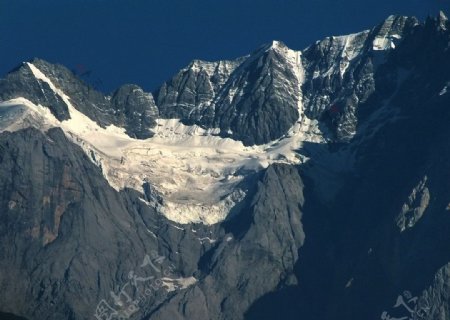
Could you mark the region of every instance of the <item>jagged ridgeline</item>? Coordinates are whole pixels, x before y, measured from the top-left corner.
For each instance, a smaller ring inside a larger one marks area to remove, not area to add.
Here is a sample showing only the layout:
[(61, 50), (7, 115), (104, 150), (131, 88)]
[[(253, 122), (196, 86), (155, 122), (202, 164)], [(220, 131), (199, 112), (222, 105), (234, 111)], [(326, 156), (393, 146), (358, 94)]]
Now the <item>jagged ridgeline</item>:
[(450, 288), (450, 24), (443, 12), (422, 22), (413, 17), (391, 16), (372, 29), (349, 35), (328, 37), (302, 50), (293, 50), (276, 40), (241, 58), (212, 62), (195, 60), (150, 94), (137, 85), (126, 84), (109, 94), (99, 92), (64, 66), (36, 59), (20, 64), (0, 81), (0, 318), (11, 319), (206, 319), (449, 319)]

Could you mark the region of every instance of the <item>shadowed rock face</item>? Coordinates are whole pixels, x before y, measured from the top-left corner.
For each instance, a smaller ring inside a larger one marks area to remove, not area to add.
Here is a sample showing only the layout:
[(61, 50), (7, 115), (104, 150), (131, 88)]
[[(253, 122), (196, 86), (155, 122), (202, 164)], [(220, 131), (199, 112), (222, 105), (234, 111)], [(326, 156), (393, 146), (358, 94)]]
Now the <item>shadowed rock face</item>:
[[(2, 133), (0, 137), (1, 189), (3, 190), (0, 205), (2, 215), (1, 232), (2, 242), (0, 259), (2, 272), (0, 282), (4, 291), (8, 293), (0, 302), (0, 309), (32, 318), (47, 319), (62, 318), (83, 319), (92, 315), (99, 301), (110, 297), (110, 293), (128, 281), (127, 276), (140, 265), (145, 254), (155, 250), (167, 259), (163, 263), (174, 263), (177, 277), (197, 276), (198, 281), (191, 290), (167, 294), (157, 293), (139, 312), (155, 313), (155, 318), (167, 316), (166, 312), (176, 312), (181, 317), (200, 316), (201, 310), (195, 308), (189, 311), (178, 310), (177, 304), (167, 303), (173, 299), (183, 301), (183, 296), (198, 292), (198, 300), (202, 297), (211, 301), (211, 309), (206, 310), (208, 317), (218, 318), (221, 311), (216, 301), (228, 300), (230, 317), (239, 316), (255, 299), (276, 287), (280, 280), (291, 281), (293, 266), (304, 237), (301, 226), (302, 184), (295, 167), (285, 165), (270, 167), (256, 182), (255, 193), (247, 200), (248, 206), (244, 213), (237, 214), (232, 225), (207, 227), (200, 225), (175, 227), (142, 203), (137, 197), (146, 197), (131, 190), (118, 193), (107, 184), (100, 171), (79, 148), (68, 141), (60, 129), (51, 129), (46, 135), (34, 129), (27, 129), (14, 133)], [(245, 231), (238, 231), (241, 214), (249, 215), (251, 223)], [(202, 301), (190, 300), (187, 303), (200, 306)], [(147, 276), (158, 276), (158, 272), (151, 269)], [(206, 236), (216, 242), (199, 241)], [(252, 284), (256, 281), (261, 283), (257, 291)], [(268, 203), (275, 193), (278, 201)], [(248, 269), (249, 263), (256, 265), (252, 271)], [(260, 274), (271, 273), (263, 279)], [(237, 310), (234, 306), (235, 302), (241, 305)], [(248, 298), (242, 300), (242, 293)]]
[[(46, 319), (55, 318), (76, 318), (87, 315), (87, 308), (102, 290), (102, 282), (110, 283), (101, 273), (109, 269), (107, 259), (124, 259), (135, 250), (142, 250), (140, 246), (133, 245), (121, 253), (119, 247), (137, 237), (136, 232), (130, 237), (124, 237), (132, 220), (130, 216), (121, 218), (121, 224), (113, 227), (116, 214), (127, 212), (124, 203), (104, 181), (98, 169), (78, 147), (73, 148), (60, 129), (52, 129), (45, 135), (33, 129), (28, 129), (15, 133), (2, 133), (1, 138), (2, 195), (0, 205), (2, 216), (2, 247), (1, 251), (2, 271), (1, 281), (3, 290), (10, 293), (2, 298), (2, 309), (32, 318)], [(128, 265), (130, 262), (116, 260), (116, 265)], [(98, 292), (92, 295), (86, 292), (93, 290)], [(102, 272), (101, 266), (105, 266)]]
[(0, 318), (6, 320), (26, 320), (26, 318), (21, 317), (13, 315), (14, 314), (6, 313), (0, 313)]
[(303, 60), (305, 71), (305, 82), (303, 88), (305, 113), (308, 117), (322, 119), (333, 132), (332, 139), (341, 142), (350, 140), (357, 130), (358, 125), (363, 119), (367, 109), (380, 108), (393, 93), (401, 80), (403, 75), (400, 70), (400, 66), (387, 63), (394, 53), (395, 45), (399, 46), (404, 39), (412, 35), (418, 22), (415, 18), (400, 17), (390, 16), (385, 22), (371, 30), (347, 36), (335, 37), (330, 37), (316, 43), (305, 50), (303, 56)]
[[(436, 21), (430, 20), (424, 26), (415, 29), (414, 36), (407, 37), (387, 63), (405, 69), (413, 67), (415, 72), (408, 77), (393, 95), (392, 99), (398, 109), (398, 120), (367, 136), (361, 145), (358, 134), (352, 141), (356, 160), (353, 175), (343, 179), (341, 191), (332, 201), (325, 200), (314, 172), (315, 161), (308, 166), (303, 166), (301, 172), (312, 179), (305, 179), (305, 202), (302, 221), (306, 236), (305, 245), (299, 249), (299, 258), (296, 270), (299, 286), (285, 289), (267, 295), (254, 304), (247, 313), (248, 319), (271, 318), (296, 319), (300, 316), (305, 319), (379, 319), (383, 313), (397, 318), (413, 316), (419, 319), (446, 319), (448, 312), (448, 288), (444, 289), (448, 281), (448, 262), (450, 258), (449, 235), (450, 218), (448, 207), (449, 198), (450, 148), (449, 140), (450, 96), (441, 93), (448, 79), (450, 53), (446, 50), (450, 34), (438, 30)], [(393, 309), (400, 295), (407, 301), (404, 291), (410, 291), (418, 300), (409, 302), (409, 306), (413, 311), (412, 315), (402, 306)], [(336, 175), (330, 180), (343, 178)]]
[[(212, 126), (221, 128), (221, 132), (228, 133), (232, 138), (243, 141), (245, 145), (262, 144), (278, 139), (286, 133), (299, 118), (298, 102), (300, 98), (300, 84), (296, 74), (299, 70), (299, 53), (288, 49), (284, 44), (274, 42), (271, 46), (262, 48), (256, 52), (233, 74), (216, 103)], [(294, 56), (294, 61), (289, 61), (289, 54)]]
[[(168, 263), (175, 247), (185, 257), (177, 272), (177, 277), (186, 272), (191, 273), (202, 250), (208, 249), (208, 244), (203, 245), (191, 234), (181, 237), (178, 229), (169, 230), (167, 221), (161, 223), (161, 216), (157, 216), (149, 207), (140, 208), (138, 197), (143, 197), (132, 190), (119, 193), (110, 187), (98, 168), (89, 159), (80, 148), (69, 141), (60, 129), (50, 129), (46, 135), (34, 129), (27, 129), (14, 133), (2, 133), (0, 137), (1, 189), (0, 210), (2, 217), (0, 226), (2, 242), (0, 251), (1, 269), (0, 283), (4, 293), (0, 302), (0, 309), (33, 319), (84, 319), (93, 316), (96, 307), (101, 299), (110, 299), (110, 291), (114, 292), (128, 281), (129, 272), (139, 268), (145, 255), (161, 250), (168, 259), (162, 265)], [(155, 296), (150, 304), (155, 308), (163, 297)], [(150, 276), (155, 270), (140, 270), (140, 276)], [(156, 238), (150, 233), (149, 229), (163, 233), (162, 237)], [(186, 252), (180, 246), (186, 246), (190, 250)]]
[(115, 91), (111, 99), (111, 104), (115, 111), (116, 123), (120, 126), (126, 128), (128, 135), (140, 139), (150, 138), (152, 135), (148, 129), (153, 127), (157, 124), (155, 120), (160, 115), (151, 94), (145, 92), (139, 87), (135, 85), (124, 85)]
[[(246, 145), (268, 142), (283, 136), (302, 115), (317, 120), (328, 143), (305, 143), (298, 152), (310, 160), (299, 165), (274, 164), (256, 173), (246, 173), (242, 183), (247, 191), (244, 199), (232, 210), (226, 220), (215, 225), (191, 224), (179, 225), (164, 218), (151, 203), (154, 199), (151, 183), (145, 182), (142, 193), (131, 189), (114, 190), (89, 156), (57, 127), (44, 132), (31, 127), (14, 132), (0, 132), (0, 312), (0, 317), (24, 316), (28, 319), (92, 319), (102, 300), (117, 312), (111, 317), (141, 319), (379, 319), (382, 314), (400, 318), (406, 316), (429, 320), (449, 318), (450, 208), (450, 78), (450, 25), (443, 14), (422, 24), (411, 18), (391, 17), (372, 30), (351, 36), (326, 38), (303, 51), (301, 56), (276, 41), (237, 61), (210, 63), (195, 61), (159, 89), (154, 99), (135, 85), (124, 85), (108, 97), (86, 86), (64, 67), (37, 60), (31, 62), (68, 95), (74, 107), (103, 126), (114, 124), (125, 129), (129, 135), (141, 139), (149, 137), (158, 117), (177, 118), (209, 128), (220, 128), (220, 135), (242, 140)], [(59, 121), (70, 117), (66, 104), (24, 64), (0, 80), (0, 100), (21, 96), (49, 108)], [(407, 301), (410, 309), (393, 307), (401, 295)]]
[(3, 101), (18, 97), (23, 97), (38, 104), (47, 106), (58, 120), (66, 120), (70, 117), (67, 106), (59, 96), (54, 95), (53, 91), (48, 84), (35, 78), (30, 68), (25, 64), (24, 64), (11, 71), (5, 78), (0, 80), (0, 99)]
[[(295, 167), (284, 165), (270, 166), (257, 180), (254, 193), (248, 199), (248, 206), (226, 226), (227, 234), (201, 261), (200, 280), (198, 285), (187, 292), (179, 294), (162, 305), (149, 319), (166, 319), (169, 315), (175, 319), (241, 319), (244, 311), (258, 298), (273, 290), (279, 285), (294, 284), (293, 268), (298, 256), (298, 249), (303, 245), (304, 237), (301, 221), (301, 210), (303, 203), (303, 184)], [(248, 221), (247, 227), (242, 231), (243, 221)]]
[(212, 102), (235, 69), (246, 59), (240, 58), (233, 61), (208, 62), (199, 60), (195, 60), (171, 79), (160, 87), (155, 94), (155, 99), (162, 116), (166, 118), (180, 118), (186, 120), (190, 119), (190, 115), (194, 109), (203, 109), (211, 105)]

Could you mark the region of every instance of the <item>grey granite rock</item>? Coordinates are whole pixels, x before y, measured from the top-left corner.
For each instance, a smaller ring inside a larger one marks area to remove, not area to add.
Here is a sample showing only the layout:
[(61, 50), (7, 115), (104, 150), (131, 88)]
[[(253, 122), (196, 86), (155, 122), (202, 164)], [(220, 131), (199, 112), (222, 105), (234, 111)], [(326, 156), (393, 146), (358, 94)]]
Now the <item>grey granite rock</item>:
[[(287, 281), (297, 258), (297, 251), (303, 242), (304, 235), (301, 227), (302, 184), (296, 169), (288, 165), (270, 167), (257, 183), (256, 193), (249, 200), (248, 210), (235, 216), (235, 224), (239, 224), (240, 215), (250, 213), (252, 221), (247, 231), (233, 234), (234, 226), (175, 226), (137, 199), (144, 196), (130, 189), (119, 193), (109, 186), (99, 170), (78, 147), (72, 144), (59, 129), (51, 129), (46, 135), (34, 129), (27, 129), (14, 133), (0, 134), (1, 193), (0, 210), (2, 217), (0, 225), (2, 241), (0, 253), (0, 286), (5, 294), (0, 302), (1, 310), (34, 319), (82, 319), (93, 316), (98, 303), (104, 299), (118, 310), (126, 310), (111, 303), (110, 291), (117, 292), (128, 282), (129, 271), (145, 272), (147, 276), (159, 276), (152, 269), (146, 270), (138, 269), (145, 254), (155, 251), (174, 266), (173, 278), (197, 276), (199, 283), (187, 289), (165, 294), (163, 289), (159, 290), (142, 305), (135, 315), (149, 313), (156, 318), (176, 314), (172, 301), (183, 300), (185, 305), (180, 316), (191, 316), (219, 318), (222, 311), (216, 301), (226, 301), (229, 317), (241, 317), (248, 306), (257, 298)], [(199, 241), (204, 235), (218, 240), (217, 244)], [(205, 298), (211, 306), (206, 309), (197, 308)], [(254, 264), (254, 270), (247, 269), (249, 263)], [(136, 299), (137, 292), (127, 292)], [(201, 259), (204, 267), (197, 270)]]
[(132, 210), (132, 198), (120, 194), (109, 186), (98, 167), (93, 164), (79, 147), (72, 144), (59, 129), (52, 129), (45, 135), (34, 129), (26, 129), (15, 133), (4, 133), (0, 135), (1, 190), (0, 205), (1, 221), (0, 225), (2, 244), (0, 248), (0, 287), (4, 293), (0, 302), (0, 310), (33, 319), (83, 319), (93, 317), (97, 305), (103, 298), (111, 303), (110, 291), (117, 292), (128, 280), (129, 272), (135, 270), (142, 276), (156, 275), (155, 271), (139, 269), (145, 255), (158, 249), (158, 243), (148, 231), (137, 210)]
[[(78, 110), (103, 127), (113, 124), (125, 128), (130, 136), (140, 139), (145, 139), (152, 135), (151, 129), (155, 126), (159, 113), (151, 94), (144, 91), (136, 85), (125, 85), (115, 91), (112, 97), (106, 96), (81, 80), (68, 69), (62, 65), (50, 63), (40, 59), (34, 59), (29, 62), (39, 69), (50, 81), (70, 99), (70, 103)], [(56, 118), (60, 121), (70, 119), (68, 107), (61, 97), (52, 90), (47, 83), (35, 77), (27, 63), (23, 63), (7, 75), (5, 79), (0, 79), (0, 100), (4, 101), (22, 96), (34, 103), (48, 107)]]
[(112, 106), (115, 111), (116, 122), (119, 126), (127, 128), (127, 132), (131, 137), (135, 137), (139, 139), (151, 138), (152, 134), (149, 128), (155, 127), (159, 112), (151, 94), (145, 92), (139, 87), (135, 85), (125, 85), (117, 89), (112, 96), (111, 101)]
[[(169, 81), (163, 84), (155, 93), (155, 100), (162, 116), (166, 118), (178, 118), (187, 121), (191, 119), (191, 113), (197, 109), (204, 110), (211, 106), (213, 100), (232, 73), (244, 59), (240, 58), (233, 61), (208, 62), (199, 60), (195, 60), (185, 68), (183, 69)], [(192, 120), (197, 121), (200, 119), (193, 119)]]
[(305, 113), (310, 118), (323, 120), (326, 125), (331, 128), (333, 135), (329, 139), (339, 142), (344, 142), (352, 139), (357, 130), (361, 120), (384, 104), (387, 99), (394, 93), (401, 76), (397, 66), (387, 65), (390, 57), (395, 52), (391, 46), (394, 41), (397, 46), (401, 43), (403, 39), (413, 32), (414, 26), (418, 23), (417, 19), (398, 16), (390, 16), (381, 24), (372, 30), (347, 36), (335, 37), (330, 37), (316, 43), (305, 50), (303, 56), (303, 62), (306, 76), (303, 88)]
[(59, 121), (67, 120), (69, 117), (68, 107), (60, 97), (54, 94), (53, 90), (49, 87), (47, 83), (35, 78), (31, 70), (28, 65), (25, 63), (19, 66), (8, 74), (5, 79), (0, 79), (0, 100), (4, 101), (19, 97), (23, 97), (35, 103), (47, 106)]
[[(280, 287), (295, 283), (293, 269), (298, 257), (298, 250), (302, 245), (305, 237), (301, 221), (301, 209), (304, 202), (302, 189), (303, 185), (296, 168), (288, 165), (276, 165), (268, 168), (257, 181), (256, 189), (248, 201), (248, 207), (234, 218), (226, 227), (227, 232), (217, 245), (208, 252), (207, 257), (203, 261), (198, 284), (175, 296), (162, 305), (158, 310), (150, 315), (149, 319), (166, 319), (170, 317), (177, 319), (243, 319), (244, 313), (256, 299)], [(247, 220), (246, 215), (250, 219), (246, 229), (242, 231), (242, 223)]]
[(300, 90), (295, 68), (287, 59), (289, 49), (282, 43), (276, 41), (262, 47), (247, 57), (241, 58), (234, 61), (222, 61), (214, 63), (195, 61), (177, 75), (169, 82), (162, 85), (155, 95), (157, 104), (161, 111), (161, 115), (168, 118), (177, 118), (188, 124), (196, 123), (206, 128), (219, 128), (221, 136), (243, 141), (245, 145), (263, 144), (282, 137), (299, 118), (298, 107), (298, 101), (300, 97)]

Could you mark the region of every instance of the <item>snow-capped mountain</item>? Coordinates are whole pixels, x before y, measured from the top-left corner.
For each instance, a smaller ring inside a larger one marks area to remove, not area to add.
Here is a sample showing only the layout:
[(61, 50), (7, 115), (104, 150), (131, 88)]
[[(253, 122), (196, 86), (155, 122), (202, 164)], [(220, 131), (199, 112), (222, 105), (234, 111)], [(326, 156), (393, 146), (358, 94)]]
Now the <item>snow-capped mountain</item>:
[[(276, 319), (336, 319), (353, 318), (370, 319), (407, 316), (416, 319), (446, 319), (449, 311), (450, 233), (449, 140), (450, 24), (443, 13), (422, 23), (413, 17), (391, 16), (375, 28), (350, 35), (329, 37), (301, 50), (293, 50), (276, 40), (241, 58), (213, 62), (195, 60), (151, 94), (136, 85), (126, 84), (109, 95), (96, 91), (63, 66), (36, 59), (21, 64), (0, 80), (0, 237), (0, 286), (5, 294), (0, 300), (0, 311), (35, 319), (168, 319)], [(152, 257), (159, 257), (160, 266), (156, 269)]]

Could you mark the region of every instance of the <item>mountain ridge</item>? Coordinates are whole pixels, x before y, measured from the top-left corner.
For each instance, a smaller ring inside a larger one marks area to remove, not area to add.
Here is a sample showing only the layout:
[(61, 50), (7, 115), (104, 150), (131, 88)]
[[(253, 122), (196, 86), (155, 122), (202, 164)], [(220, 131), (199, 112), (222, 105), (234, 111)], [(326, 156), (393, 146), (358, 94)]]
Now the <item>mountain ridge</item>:
[[(23, 64), (0, 81), (0, 244), (0, 287), (5, 294), (0, 299), (0, 311), (36, 319), (94, 319), (107, 304), (110, 319), (254, 319), (282, 317), (286, 319), (335, 319), (350, 318), (377, 319), (391, 315), (431, 320), (449, 315), (449, 164), (450, 75), (449, 23), (443, 13), (420, 24), (415, 18), (391, 16), (372, 30), (318, 41), (302, 51), (291, 50), (278, 40), (261, 47), (249, 55), (234, 61), (206, 62), (195, 60), (152, 94), (134, 85), (124, 85), (107, 96), (82, 83), (70, 70), (38, 59)], [(398, 298), (409, 299), (406, 311), (392, 306)]]

